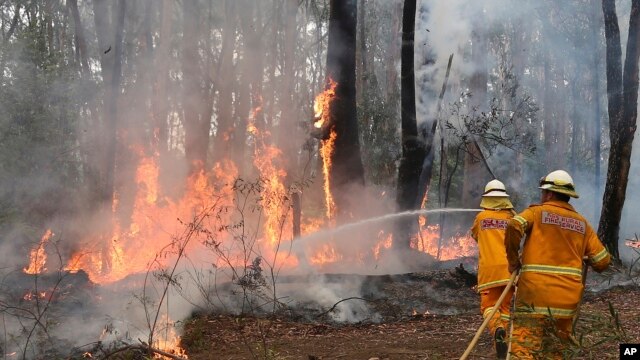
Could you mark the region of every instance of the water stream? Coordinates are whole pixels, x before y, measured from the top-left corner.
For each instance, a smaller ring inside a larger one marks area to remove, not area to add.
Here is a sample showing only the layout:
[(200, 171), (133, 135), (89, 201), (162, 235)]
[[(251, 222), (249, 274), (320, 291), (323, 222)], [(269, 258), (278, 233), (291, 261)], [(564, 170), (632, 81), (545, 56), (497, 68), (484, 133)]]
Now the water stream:
[(479, 212), (483, 209), (445, 208), (442, 208), (440, 209), (429, 209), (413, 210), (396, 213), (388, 214), (376, 217), (366, 219), (351, 223), (341, 225), (335, 228), (320, 231), (295, 239), (294, 242), (299, 246), (303, 246), (307, 243), (314, 240), (326, 238), (358, 228), (365, 225), (372, 224), (381, 223), (385, 221), (390, 220), (419, 215), (424, 215), (436, 213), (472, 212)]

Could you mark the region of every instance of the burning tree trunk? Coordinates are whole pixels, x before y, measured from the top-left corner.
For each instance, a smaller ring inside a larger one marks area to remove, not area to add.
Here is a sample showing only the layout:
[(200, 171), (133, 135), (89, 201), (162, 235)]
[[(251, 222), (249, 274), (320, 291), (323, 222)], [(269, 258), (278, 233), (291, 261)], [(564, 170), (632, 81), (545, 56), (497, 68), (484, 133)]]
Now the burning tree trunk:
[(354, 203), (355, 199), (349, 198), (359, 186), (364, 185), (364, 171), (361, 159), (356, 111), (355, 63), (357, 4), (356, 0), (331, 0), (327, 57), (327, 77), (337, 82), (335, 99), (331, 102), (329, 118), (331, 132), (335, 132), (335, 141), (333, 150), (330, 158), (332, 166), (330, 174), (330, 186), (336, 206), (338, 221), (346, 220), (355, 208)]
[[(101, 200), (102, 204), (111, 203), (114, 198), (115, 186), (118, 121), (118, 100), (120, 89), (123, 45), (123, 38), (125, 11), (126, 4), (125, 0), (118, 0), (114, 14), (115, 24), (115, 33), (110, 32), (112, 28), (107, 21), (108, 6), (106, 2), (95, 0), (94, 5), (94, 14), (100, 49), (102, 54), (101, 61), (103, 77), (105, 83), (104, 114), (104, 145), (103, 182), (101, 192)], [(110, 271), (109, 244), (106, 240), (102, 252), (102, 271), (106, 272)], [(108, 34), (114, 34), (114, 40), (108, 38)], [(109, 226), (112, 222), (104, 222)], [(110, 50), (113, 41), (113, 51)]]
[[(418, 136), (416, 116), (414, 56), (414, 41), (416, 6), (416, 0), (404, 0), (401, 60), (401, 118), (402, 140), (402, 156), (398, 172), (397, 195), (396, 199), (398, 210), (403, 211), (415, 208), (418, 195), (418, 182), (422, 163), (425, 156), (425, 149)], [(399, 222), (395, 235), (394, 247), (408, 249), (412, 230), (416, 225), (413, 219), (406, 219)]]
[(638, 63), (640, 55), (639, 37), (640, 27), (640, 0), (632, 0), (627, 48), (624, 69), (624, 73), (622, 68), (620, 34), (614, 0), (603, 0), (602, 5), (605, 21), (606, 51), (606, 68), (611, 150), (609, 157), (607, 178), (603, 200), (602, 211), (599, 224), (598, 234), (614, 258), (619, 258), (618, 244), (619, 226), (626, 195), (633, 139), (636, 129), (638, 88), (639, 82), (639, 70)]

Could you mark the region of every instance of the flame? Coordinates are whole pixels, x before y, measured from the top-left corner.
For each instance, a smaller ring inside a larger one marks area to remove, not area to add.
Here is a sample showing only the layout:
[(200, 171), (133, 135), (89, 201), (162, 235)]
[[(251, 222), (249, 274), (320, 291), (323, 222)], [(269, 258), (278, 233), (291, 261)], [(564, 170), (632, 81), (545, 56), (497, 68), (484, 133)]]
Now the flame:
[(256, 137), (256, 141), (254, 151), (254, 164), (258, 170), (263, 181), (264, 189), (262, 193), (262, 201), (263, 211), (266, 217), (265, 226), (266, 237), (270, 245), (274, 248), (282, 241), (284, 232), (290, 233), (292, 226), (290, 222), (286, 222), (289, 207), (285, 200), (288, 198), (288, 191), (284, 184), (287, 174), (282, 165), (282, 151), (278, 148), (270, 144), (270, 133), (265, 131), (263, 132), (259, 131), (255, 125), (256, 114), (261, 111), (261, 107), (258, 107), (252, 111), (248, 122), (247, 131), (252, 133)]
[(45, 267), (47, 256), (45, 249), (45, 245), (50, 239), (54, 235), (51, 229), (47, 229), (45, 233), (42, 237), (37, 247), (31, 250), (30, 255), (30, 262), (28, 267), (23, 268), (23, 271), (28, 274), (39, 274), (47, 270)]
[(329, 244), (323, 244), (317, 252), (309, 258), (309, 263), (316, 265), (320, 265), (328, 263), (334, 263), (339, 261), (343, 258), (341, 254), (337, 252), (335, 248)]
[[(99, 283), (108, 283), (120, 280), (131, 274), (146, 272), (152, 263), (166, 248), (173, 240), (172, 235), (180, 232), (181, 224), (176, 221), (166, 221), (166, 219), (191, 219), (196, 209), (201, 209), (220, 197), (216, 194), (226, 194), (220, 206), (231, 205), (232, 184), (237, 176), (237, 170), (234, 164), (227, 161), (215, 164), (208, 173), (203, 169), (188, 178), (184, 196), (176, 201), (160, 196), (158, 183), (159, 169), (157, 164), (158, 154), (154, 153), (149, 156), (142, 156), (142, 150), (133, 148), (140, 156), (135, 178), (137, 188), (133, 208), (128, 227), (123, 227), (115, 214), (119, 206), (115, 198), (112, 206), (114, 211), (110, 234), (99, 235), (89, 239), (71, 256), (64, 269), (72, 272), (82, 270), (86, 271), (92, 282)], [(162, 261), (171, 261), (171, 256)], [(193, 247), (197, 246), (199, 242), (194, 242)]]
[(439, 241), (440, 233), (440, 224), (426, 225), (426, 218), (420, 215), (419, 220), (420, 230), (413, 238), (411, 244), (414, 249), (427, 253), (435, 257), (438, 252), (438, 247), (440, 246), (440, 260), (450, 260), (468, 256), (475, 256), (477, 253), (477, 247), (476, 243), (470, 235), (464, 234), (458, 234), (450, 238), (443, 241)]
[(32, 290), (28, 290), (23, 297), (24, 300), (29, 301), (37, 299), (46, 299), (47, 294), (46, 291), (41, 291), (37, 292)]
[(393, 234), (391, 233), (387, 234), (385, 238), (385, 232), (381, 229), (378, 234), (378, 239), (382, 239), (374, 246), (373, 251), (374, 258), (379, 261), (380, 256), (380, 252), (382, 248), (387, 249), (391, 248), (393, 241)]
[(323, 92), (316, 96), (314, 103), (314, 127), (318, 129), (322, 127), (327, 120), (329, 113), (329, 106), (331, 102), (335, 96), (335, 89), (337, 84), (334, 80), (329, 78), (329, 88)]
[[(153, 346), (158, 349), (167, 353), (175, 355), (185, 359), (188, 359), (186, 352), (180, 345), (180, 338), (177, 334), (175, 330), (175, 324), (168, 318), (166, 314), (163, 314), (161, 319), (160, 324), (166, 324), (166, 328), (158, 332), (163, 336), (155, 340)], [(169, 359), (171, 358), (157, 354), (156, 354), (154, 358), (159, 359)]]
[(302, 223), (301, 226), (301, 231), (303, 235), (306, 235), (311, 234), (320, 230), (324, 225), (324, 219), (322, 218), (305, 218)]
[(330, 133), (329, 139), (321, 141), (321, 148), (320, 152), (323, 160), (324, 189), (325, 195), (326, 215), (329, 220), (335, 219), (335, 214), (336, 208), (332, 193), (331, 194), (330, 179), (330, 173), (332, 165), (331, 159), (334, 149), (335, 142), (337, 135), (333, 128)]

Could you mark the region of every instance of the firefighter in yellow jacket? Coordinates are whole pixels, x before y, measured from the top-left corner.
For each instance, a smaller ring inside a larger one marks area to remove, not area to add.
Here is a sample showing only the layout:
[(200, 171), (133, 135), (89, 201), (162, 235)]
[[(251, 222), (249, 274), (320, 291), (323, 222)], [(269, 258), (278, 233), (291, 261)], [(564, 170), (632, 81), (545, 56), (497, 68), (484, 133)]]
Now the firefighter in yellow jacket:
[[(610, 257), (607, 251), (588, 222), (569, 203), (570, 197), (578, 198), (572, 177), (565, 171), (557, 169), (540, 180), (541, 204), (531, 206), (508, 222), (505, 239), (505, 243), (510, 272), (520, 270), (520, 276), (517, 286), (516, 305), (514, 317), (511, 354), (517, 359), (530, 359), (539, 358), (546, 359), (561, 358), (567, 342), (551, 346), (552, 333), (567, 341), (572, 333), (572, 322), (583, 292), (583, 258), (599, 273), (609, 266)], [(523, 246), (521, 259), (519, 255), (521, 238), (525, 235), (526, 239)]]
[[(481, 299), (481, 312), (485, 318), (492, 311), (510, 278), (504, 243), (504, 239), (507, 222), (515, 213), (503, 183), (497, 180), (491, 180), (485, 187), (480, 206), (484, 210), (476, 216), (471, 232), (472, 237), (478, 242), (479, 252), (478, 275), (478, 289)], [(507, 353), (506, 332), (510, 318), (510, 306), (513, 288), (511, 288), (507, 296), (497, 310), (488, 324), (488, 329), (494, 340), (498, 358), (505, 358)]]

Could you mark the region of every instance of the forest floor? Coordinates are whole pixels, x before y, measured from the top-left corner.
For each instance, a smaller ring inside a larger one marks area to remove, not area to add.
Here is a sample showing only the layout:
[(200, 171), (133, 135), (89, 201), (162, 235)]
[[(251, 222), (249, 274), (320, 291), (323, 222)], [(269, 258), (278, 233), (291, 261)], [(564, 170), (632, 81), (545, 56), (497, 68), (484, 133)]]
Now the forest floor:
[[(456, 269), (382, 277), (374, 281), (378, 301), (371, 301), (371, 310), (383, 315), (376, 321), (364, 321), (348, 324), (341, 324), (321, 318), (315, 321), (294, 320), (290, 317), (256, 318), (214, 314), (196, 316), (187, 322), (181, 343), (191, 360), (220, 359), (303, 359), (307, 360), (350, 359), (457, 359), (462, 355), (482, 321), (479, 311), (479, 297), (469, 284), (469, 277)], [(576, 333), (582, 344), (573, 359), (618, 359), (619, 343), (640, 343), (640, 287), (628, 276), (624, 282), (621, 275), (614, 281), (590, 273)], [(470, 359), (487, 359), (496, 358), (489, 334), (485, 331), (471, 355)]]

